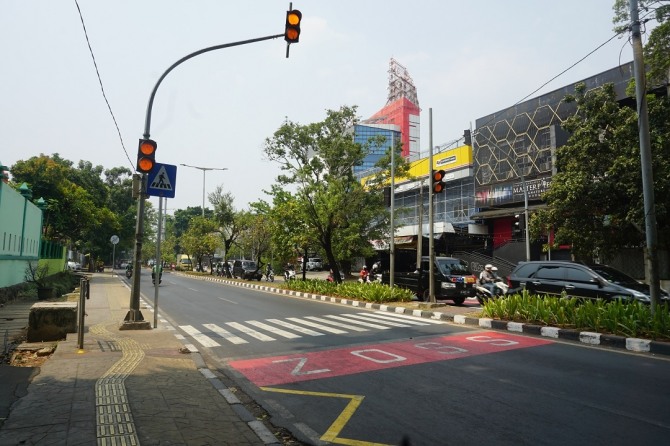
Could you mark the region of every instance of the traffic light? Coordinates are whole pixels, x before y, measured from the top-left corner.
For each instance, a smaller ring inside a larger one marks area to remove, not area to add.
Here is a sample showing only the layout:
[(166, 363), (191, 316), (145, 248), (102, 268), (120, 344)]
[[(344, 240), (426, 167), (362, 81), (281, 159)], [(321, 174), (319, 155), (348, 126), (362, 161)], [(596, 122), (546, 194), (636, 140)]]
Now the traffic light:
[(139, 142), (137, 162), (137, 171), (141, 173), (147, 173), (151, 172), (154, 167), (156, 163), (155, 158), (155, 152), (157, 148), (157, 143), (150, 139), (140, 139)]
[(524, 228), (523, 229), (524, 223), (524, 215), (522, 214), (515, 214), (513, 220), (513, 226), (512, 230), (514, 235), (517, 236), (521, 236), (522, 233)]
[(295, 43), (299, 42), (300, 28), (300, 24), (302, 16), (301, 12), (298, 10), (288, 10), (286, 16), (285, 35), (284, 35), (286, 43)]
[(443, 192), (446, 187), (444, 180), (445, 176), (445, 170), (433, 170), (432, 175), (432, 191), (434, 194)]
[(470, 146), (472, 145), (471, 132), (469, 129), (465, 129), (467, 130), (464, 130), (464, 144), (468, 146)]

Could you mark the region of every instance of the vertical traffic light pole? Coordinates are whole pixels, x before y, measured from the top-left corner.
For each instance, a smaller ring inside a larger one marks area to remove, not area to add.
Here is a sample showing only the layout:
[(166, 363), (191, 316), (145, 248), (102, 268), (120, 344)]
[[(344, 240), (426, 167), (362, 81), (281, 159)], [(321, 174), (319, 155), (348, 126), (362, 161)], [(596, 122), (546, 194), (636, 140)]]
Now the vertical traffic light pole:
[[(135, 245), (133, 264), (134, 269), (130, 300), (130, 308), (120, 329), (150, 329), (150, 323), (144, 320), (140, 310), (140, 278), (142, 245), (143, 245), (145, 198), (147, 183), (147, 174), (143, 172), (137, 207)], [(147, 107), (143, 137), (148, 140), (150, 136), (151, 117), (154, 99), (158, 88), (166, 76), (175, 68), (184, 62), (194, 57), (211, 51), (284, 37), (288, 43), (297, 42), (299, 31), (299, 23), (302, 16), (298, 11), (287, 11), (287, 21), (297, 13), (299, 15), (296, 27), (297, 33), (294, 38), (286, 39), (289, 28), (288, 22), (286, 33), (213, 46), (196, 51), (180, 59), (169, 67), (160, 77), (152, 90)]]

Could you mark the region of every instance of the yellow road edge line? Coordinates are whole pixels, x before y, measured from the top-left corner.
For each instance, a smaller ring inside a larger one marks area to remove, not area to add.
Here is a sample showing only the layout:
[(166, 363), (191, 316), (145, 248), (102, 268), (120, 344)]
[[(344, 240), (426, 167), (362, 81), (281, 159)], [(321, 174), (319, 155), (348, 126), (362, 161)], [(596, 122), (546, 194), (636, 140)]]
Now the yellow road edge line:
[(297, 390), (265, 387), (259, 387), (261, 390), (270, 392), (291, 394), (324, 397), (350, 399), (349, 403), (321, 437), (321, 440), (333, 443), (351, 446), (391, 446), (380, 443), (375, 443), (351, 439), (340, 438), (338, 435), (344, 428), (362, 402), (365, 397), (361, 395), (343, 394), (323, 392), (318, 392)]

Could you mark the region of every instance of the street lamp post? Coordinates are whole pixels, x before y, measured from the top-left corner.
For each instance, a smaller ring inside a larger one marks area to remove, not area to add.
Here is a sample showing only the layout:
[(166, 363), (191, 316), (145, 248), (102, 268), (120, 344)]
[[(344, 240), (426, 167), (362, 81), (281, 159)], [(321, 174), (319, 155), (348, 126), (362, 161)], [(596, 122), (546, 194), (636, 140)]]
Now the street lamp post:
[(197, 169), (202, 170), (203, 174), (203, 179), (202, 202), (202, 215), (204, 218), (205, 204), (205, 181), (206, 171), (215, 170), (222, 170), (220, 171), (229, 170), (226, 168), (219, 168), (203, 167), (195, 166), (184, 164), (182, 162), (181, 166), (189, 167)]

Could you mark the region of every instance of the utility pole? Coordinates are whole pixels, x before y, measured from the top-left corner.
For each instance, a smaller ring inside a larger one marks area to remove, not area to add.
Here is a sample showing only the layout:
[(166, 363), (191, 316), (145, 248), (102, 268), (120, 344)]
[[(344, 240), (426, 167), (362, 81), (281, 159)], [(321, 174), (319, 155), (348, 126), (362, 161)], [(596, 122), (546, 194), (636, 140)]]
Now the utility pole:
[[(428, 270), (429, 278), (429, 300), (432, 304), (436, 302), (434, 284), (434, 264), (435, 260), (434, 243), (434, 210), (433, 208), (434, 194), (431, 187), (429, 198), (429, 272)], [(431, 183), (432, 185), (433, 169), (433, 146), (432, 123), (432, 108), (429, 108), (429, 143), (430, 147), (429, 152), (429, 168), (431, 179)]]
[(657, 230), (652, 163), (646, 94), (646, 79), (638, 11), (638, 0), (630, 0), (631, 35), (632, 39), (635, 85), (638, 119), (643, 192), (645, 221), (646, 246), (647, 246), (645, 259), (649, 274), (649, 279), (651, 303), (651, 313), (655, 313), (656, 307), (659, 302), (660, 288), (658, 269), (657, 238)]

